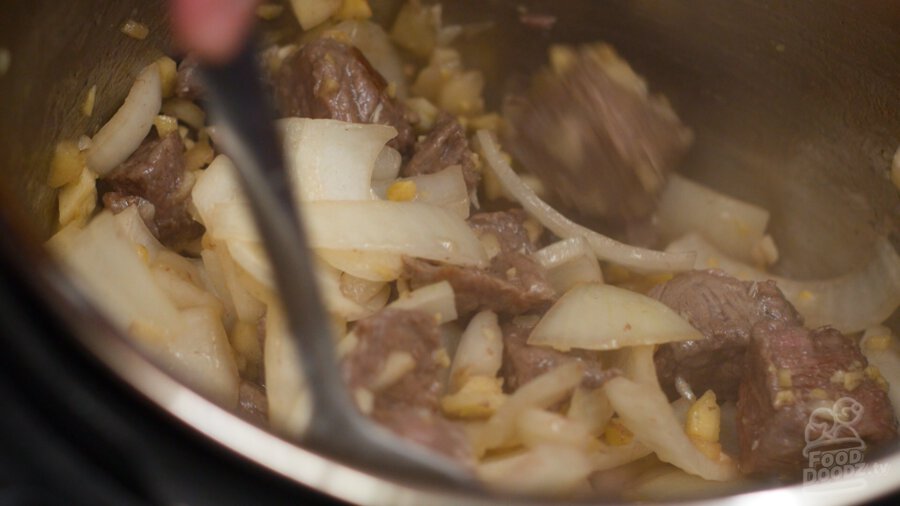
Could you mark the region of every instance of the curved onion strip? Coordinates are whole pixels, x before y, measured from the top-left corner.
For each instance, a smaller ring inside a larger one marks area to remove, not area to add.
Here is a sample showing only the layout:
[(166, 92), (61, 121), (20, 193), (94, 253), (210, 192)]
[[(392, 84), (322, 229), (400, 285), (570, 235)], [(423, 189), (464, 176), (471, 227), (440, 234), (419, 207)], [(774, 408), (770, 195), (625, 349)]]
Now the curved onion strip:
[(161, 91), (161, 82), (158, 65), (154, 62), (143, 69), (132, 86), (123, 104), (108, 122), (93, 137), (91, 146), (87, 153), (87, 166), (96, 174), (102, 177), (126, 160), (139, 146), (150, 130), (156, 116), (160, 110), (162, 98)]
[(375, 161), (372, 177), (374, 181), (392, 180), (398, 177), (402, 162), (402, 155), (395, 149), (389, 146), (385, 146), (381, 151)]
[(226, 203), (245, 203), (246, 199), (235, 167), (230, 159), (224, 155), (218, 155), (205, 170), (199, 172), (191, 192), (191, 200), (198, 215), (197, 217), (209, 230), (213, 225), (213, 213), (216, 205)]
[(423, 311), (434, 316), (439, 325), (456, 320), (458, 316), (456, 308), (454, 291), (447, 280), (424, 286), (404, 294), (390, 304), (391, 308), (419, 311)]
[(265, 323), (264, 367), (269, 420), (275, 430), (282, 434), (296, 438), (304, 433), (312, 415), (312, 405), (304, 371), (293, 343), (294, 339), (290, 336), (283, 311), (278, 304), (270, 304), (267, 309)]
[(670, 241), (688, 233), (699, 233), (721, 250), (735, 258), (747, 261), (752, 261), (751, 253), (764, 237), (769, 218), (769, 212), (761, 207), (744, 202), (687, 179), (677, 174), (670, 174), (668, 183), (661, 195), (657, 213), (660, 231), (665, 241)]
[(530, 450), (512, 455), (486, 461), (478, 466), (477, 471), (479, 478), (492, 487), (521, 494), (559, 494), (573, 489), (584, 482), (593, 469), (590, 459), (584, 450), (568, 445), (539, 445)]
[(547, 346), (563, 351), (574, 348), (603, 351), (638, 345), (660, 344), (668, 342), (704, 339), (703, 335), (695, 329), (672, 309), (649, 297), (626, 289), (594, 282), (577, 285), (562, 296), (540, 320), (528, 338), (528, 344)]
[(642, 444), (654, 451), (659, 459), (675, 465), (683, 470), (708, 480), (721, 481), (733, 479), (738, 476), (737, 468), (728, 456), (724, 454), (716, 461), (707, 457), (696, 448), (685, 433), (665, 395), (659, 386), (655, 371), (651, 346), (639, 346), (624, 352), (635, 354), (624, 361), (631, 366), (626, 368), (626, 377), (617, 377), (610, 380), (604, 385), (609, 401), (624, 424)]
[(401, 274), (403, 267), (402, 256), (398, 254), (357, 250), (341, 250), (319, 249), (316, 253), (326, 262), (333, 267), (359, 278), (371, 281), (382, 281), (387, 282), (396, 280)]
[[(370, 251), (399, 254), (460, 265), (484, 266), (487, 262), (486, 255), (479, 241), (463, 219), (442, 208), (414, 202), (366, 201), (321, 201), (304, 203), (303, 214), (310, 247), (317, 249)], [(248, 205), (232, 203), (216, 205), (212, 228), (213, 233), (219, 237), (259, 241)]]
[(495, 142), (488, 131), (479, 130), (477, 137), (486, 161), (506, 192), (513, 196), (525, 210), (556, 235), (563, 238), (583, 236), (588, 242), (596, 255), (600, 258), (628, 267), (643, 271), (670, 272), (690, 269), (693, 264), (693, 256), (689, 253), (677, 253), (654, 251), (621, 243), (571, 221), (538, 197), (519, 177), (503, 159)]
[(471, 320), (462, 335), (454, 357), (450, 373), (450, 390), (455, 391), (463, 385), (471, 376), (480, 375), (494, 378), (501, 367), (503, 351), (503, 340), (496, 313), (489, 311), (482, 311), (475, 315)]
[[(410, 181), (415, 184), (416, 192), (413, 201), (439, 206), (452, 211), (463, 219), (468, 218), (470, 207), (469, 195), (460, 165), (454, 165), (437, 172), (429, 174), (424, 174), (408, 178), (402, 178), (397, 181)], [(382, 199), (386, 198), (387, 190), (395, 181), (380, 181), (373, 184), (373, 191)]]
[(294, 196), (301, 201), (328, 200), (338, 201), (351, 200), (372, 200), (371, 182), (376, 160), (388, 141), (397, 135), (396, 129), (387, 125), (357, 124), (328, 119), (288, 118), (279, 121), (278, 126), (283, 138), (283, 147), (294, 189)]
[(553, 243), (534, 253), (534, 258), (547, 270), (547, 277), (551, 284), (558, 293), (564, 293), (580, 282), (603, 282), (603, 277), (601, 269), (596, 257), (584, 237), (574, 237)]
[(883, 322), (900, 306), (900, 256), (886, 239), (879, 239), (873, 247), (875, 255), (867, 264), (855, 271), (829, 279), (802, 281), (771, 275), (729, 258), (697, 234), (690, 234), (670, 244), (667, 249), (671, 251), (692, 251), (697, 253), (695, 267), (699, 269), (716, 268), (740, 279), (759, 281), (773, 279), (787, 298), (803, 316), (808, 327), (830, 325), (845, 333), (860, 331)]

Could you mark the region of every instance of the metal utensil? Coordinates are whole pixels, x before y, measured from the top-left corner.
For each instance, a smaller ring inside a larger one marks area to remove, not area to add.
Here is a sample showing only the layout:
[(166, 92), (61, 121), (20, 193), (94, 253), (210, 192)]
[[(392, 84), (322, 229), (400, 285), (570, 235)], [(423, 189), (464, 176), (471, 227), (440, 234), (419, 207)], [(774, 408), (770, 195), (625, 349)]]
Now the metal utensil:
[(460, 466), (446, 458), (400, 438), (374, 424), (354, 408), (340, 376), (329, 323), (318, 293), (311, 263), (311, 254), (304, 236), (298, 207), (293, 200), (280, 146), (273, 126), (274, 118), (273, 109), (263, 92), (254, 49), (249, 45), (232, 61), (220, 66), (203, 65), (201, 74), (208, 91), (208, 110), (222, 136), (224, 148), (237, 167), (257, 225), (275, 272), (277, 286), (286, 311), (289, 326), (310, 390), (314, 415), (302, 439), (305, 446), (364, 467), (402, 473), (419, 482), (434, 485), (477, 486), (474, 478)]

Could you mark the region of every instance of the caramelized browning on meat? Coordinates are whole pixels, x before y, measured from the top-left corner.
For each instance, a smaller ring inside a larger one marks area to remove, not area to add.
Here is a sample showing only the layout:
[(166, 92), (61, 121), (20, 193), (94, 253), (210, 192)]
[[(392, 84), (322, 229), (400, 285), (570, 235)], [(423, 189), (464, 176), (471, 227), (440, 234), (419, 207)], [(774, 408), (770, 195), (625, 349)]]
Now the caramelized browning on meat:
[(534, 251), (535, 247), (524, 224), (526, 215), (521, 210), (490, 213), (481, 213), (471, 216), (469, 223), (489, 249), (493, 248), (490, 266), (485, 269), (444, 264), (416, 259), (404, 259), (404, 275), (410, 279), (413, 288), (445, 280), (453, 287), (456, 297), (457, 311), (464, 316), (478, 310), (489, 309), (501, 314), (514, 315), (549, 307), (557, 295), (547, 279), (545, 269), (529, 255)]
[(464, 129), (454, 117), (445, 112), (441, 112), (438, 116), (434, 127), (424, 138), (415, 145), (414, 153), (409, 161), (402, 169), (404, 176), (408, 177), (437, 172), (449, 166), (460, 165), (469, 192), (475, 191), (481, 176), (476, 168)]
[(547, 71), (536, 80), (529, 94), (517, 101), (511, 101), (505, 113), (511, 126), (508, 145), (512, 154), (565, 204), (592, 218), (605, 218), (615, 222), (637, 221), (655, 211), (656, 196), (664, 185), (667, 172), (673, 169), (686, 152), (692, 140), (692, 135), (664, 99), (648, 95), (645, 83), (608, 45), (582, 48), (579, 52), (558, 48), (554, 53), (555, 71)]
[[(886, 393), (887, 385), (877, 372), (871, 368), (854, 340), (829, 327), (811, 330), (778, 322), (767, 322), (754, 327), (738, 404), (738, 428), (741, 451), (740, 460), (742, 472), (752, 474), (778, 474), (790, 478), (798, 478), (802, 469), (810, 466), (810, 459), (803, 453), (808, 441), (819, 441), (824, 428), (836, 427), (845, 444), (858, 443), (860, 439), (867, 444), (883, 443), (895, 439), (897, 421)], [(842, 446), (834, 441), (832, 446), (812, 449), (833, 450)], [(844, 417), (840, 423), (835, 423), (834, 416)]]
[(800, 325), (801, 318), (772, 281), (762, 282), (743, 282), (717, 271), (691, 271), (679, 275), (650, 291), (649, 295), (675, 310), (707, 338), (702, 340), (670, 343), (661, 345), (654, 356), (661, 385), (670, 398), (676, 398), (675, 379), (680, 375), (698, 394), (713, 389), (720, 400), (733, 400), (737, 398), (738, 385), (743, 375), (744, 359), (752, 329), (757, 323), (770, 320)]
[(103, 195), (104, 206), (117, 213), (130, 205), (138, 205), (141, 214), (151, 231), (167, 246), (177, 248), (203, 234), (204, 227), (193, 220), (188, 210), (193, 178), (185, 173), (184, 144), (176, 131), (162, 138), (146, 140), (131, 157), (101, 180), (100, 188), (106, 191)]
[(282, 115), (315, 118), (325, 118), (357, 123), (370, 123), (390, 125), (397, 129), (399, 135), (387, 144), (403, 153), (408, 152), (414, 141), (414, 135), (404, 107), (393, 100), (388, 90), (386, 81), (369, 63), (360, 51), (352, 46), (330, 38), (321, 38), (310, 42), (284, 60), (274, 77), (274, 85), (277, 99)]

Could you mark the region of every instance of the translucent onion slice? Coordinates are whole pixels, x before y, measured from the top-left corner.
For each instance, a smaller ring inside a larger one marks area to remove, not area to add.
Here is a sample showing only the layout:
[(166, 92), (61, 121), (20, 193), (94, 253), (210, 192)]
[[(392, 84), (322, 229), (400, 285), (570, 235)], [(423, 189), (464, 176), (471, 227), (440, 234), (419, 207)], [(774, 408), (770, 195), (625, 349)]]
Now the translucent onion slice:
[(96, 174), (102, 177), (126, 160), (139, 146), (150, 130), (154, 120), (160, 109), (162, 100), (161, 83), (158, 65), (154, 62), (143, 69), (132, 86), (123, 104), (113, 116), (97, 133), (92, 139), (92, 144), (87, 153), (87, 166)]
[(274, 430), (286, 436), (296, 438), (302, 435), (308, 426), (312, 413), (312, 406), (305, 374), (293, 343), (294, 339), (289, 333), (284, 312), (280, 305), (272, 303), (268, 306), (265, 321), (266, 340), (264, 348), (264, 366), (269, 420)]
[(318, 249), (317, 254), (328, 264), (342, 271), (362, 279), (373, 281), (393, 281), (400, 277), (403, 267), (402, 256), (398, 254), (357, 250), (340, 250)]
[(357, 124), (327, 119), (287, 118), (279, 121), (278, 126), (283, 138), (284, 149), (294, 187), (294, 196), (302, 201), (327, 200), (372, 200), (371, 183), (376, 160), (388, 141), (397, 135), (397, 130), (389, 126), (373, 124)]
[(534, 253), (534, 257), (547, 271), (548, 280), (557, 292), (564, 293), (580, 282), (603, 282), (603, 275), (596, 257), (584, 237), (574, 237), (553, 243)]
[(732, 480), (740, 475), (732, 460), (724, 453), (715, 461), (707, 457), (696, 448), (685, 433), (665, 395), (659, 386), (654, 367), (652, 346), (640, 346), (624, 351), (635, 355), (625, 361), (632, 364), (625, 376), (615, 377), (603, 385), (611, 404), (624, 424), (634, 435), (636, 440), (653, 451), (660, 460), (671, 463), (687, 472), (708, 480), (721, 481)]
[(595, 282), (577, 285), (562, 296), (540, 320), (528, 338), (528, 344), (552, 347), (562, 351), (567, 351), (573, 348), (595, 350), (613, 350), (628, 346), (655, 344), (701, 339), (705, 337), (674, 311), (660, 302), (636, 292)]
[(394, 309), (417, 310), (433, 315), (438, 323), (441, 324), (456, 320), (458, 316), (456, 308), (454, 291), (448, 281), (443, 281), (424, 286), (402, 295), (389, 305)]
[(540, 445), (527, 451), (487, 461), (478, 466), (477, 473), (481, 480), (495, 488), (520, 494), (560, 494), (571, 490), (584, 483), (587, 477), (593, 470), (591, 460), (584, 450), (568, 445)]
[(671, 174), (665, 189), (661, 195), (657, 213), (659, 228), (665, 241), (670, 241), (689, 233), (699, 233), (718, 248), (733, 257), (745, 261), (753, 261), (751, 253), (764, 237), (769, 218), (769, 212), (763, 208), (741, 201), (675, 174)]
[(480, 375), (490, 377), (496, 376), (502, 364), (503, 346), (502, 334), (496, 313), (489, 311), (482, 311), (475, 315), (471, 320), (462, 335), (453, 360), (450, 373), (450, 390), (455, 391), (463, 385), (471, 376)]
[(868, 263), (857, 270), (830, 279), (816, 280), (794, 280), (769, 274), (732, 259), (718, 250), (699, 235), (690, 234), (670, 244), (666, 250), (678, 252), (697, 252), (695, 267), (699, 269), (717, 268), (742, 280), (774, 280), (787, 298), (803, 316), (808, 327), (830, 325), (845, 333), (857, 332), (879, 324), (888, 318), (900, 305), (900, 257), (887, 239), (879, 239), (873, 247), (874, 255)]
[(213, 214), (215, 206), (219, 204), (238, 203), (245, 203), (246, 199), (235, 167), (229, 158), (224, 155), (218, 155), (205, 170), (199, 172), (191, 192), (192, 202), (196, 213), (195, 217), (209, 229), (213, 226)]
[(469, 217), (470, 204), (469, 195), (460, 166), (456, 165), (445, 168), (438, 172), (390, 181), (380, 181), (372, 185), (377, 196), (383, 199), (386, 198), (388, 188), (397, 181), (410, 181), (415, 184), (416, 193), (413, 201), (425, 203), (445, 208), (465, 219)]
[[(451, 212), (435, 206), (413, 202), (369, 201), (322, 201), (307, 203), (302, 207), (310, 246), (316, 249), (391, 253), (461, 265), (483, 266), (487, 263), (486, 255), (479, 241), (465, 221)], [(216, 208), (212, 230), (221, 238), (258, 241), (253, 221), (247, 206), (242, 204), (218, 204)]]
[(341, 7), (343, 0), (289, 0), (295, 16), (305, 32), (326, 21), (330, 17)]
[(583, 236), (599, 258), (641, 271), (652, 272), (672, 272), (690, 269), (693, 264), (693, 255), (689, 253), (660, 252), (636, 247), (621, 243), (573, 222), (565, 217), (537, 196), (519, 177), (502, 157), (496, 143), (488, 131), (480, 130), (477, 134), (478, 141), (487, 164), (506, 192), (514, 197), (525, 210), (556, 235), (563, 238), (569, 238)]

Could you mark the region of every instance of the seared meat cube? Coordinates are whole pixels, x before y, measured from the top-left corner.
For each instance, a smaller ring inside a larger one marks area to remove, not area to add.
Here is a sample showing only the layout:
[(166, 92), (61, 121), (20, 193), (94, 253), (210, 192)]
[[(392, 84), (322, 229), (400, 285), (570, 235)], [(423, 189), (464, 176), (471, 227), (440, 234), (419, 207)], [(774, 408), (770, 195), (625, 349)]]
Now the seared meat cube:
[(129, 158), (99, 182), (105, 208), (118, 212), (130, 205), (138, 205), (142, 216), (159, 240), (168, 246), (176, 248), (201, 235), (204, 229), (202, 225), (194, 221), (188, 210), (193, 179), (185, 173), (184, 144), (176, 131), (162, 138), (146, 140)]
[(203, 96), (205, 91), (199, 75), (199, 60), (192, 55), (187, 55), (178, 65), (177, 69), (176, 80), (174, 91), (176, 96), (190, 100), (195, 100)]
[(483, 269), (443, 264), (417, 259), (406, 259), (404, 263), (404, 275), (410, 279), (413, 288), (445, 280), (453, 287), (456, 297), (457, 311), (464, 316), (478, 310), (489, 309), (499, 313), (513, 315), (548, 307), (555, 298), (555, 293), (547, 279), (545, 269), (529, 255), (535, 250), (524, 224), (526, 217), (523, 211), (508, 212), (482, 213), (471, 216), (469, 223), (485, 244), (494, 249), (490, 267)]
[[(738, 403), (738, 430), (741, 450), (740, 461), (742, 472), (750, 474), (778, 474), (784, 477), (798, 478), (803, 468), (810, 467), (811, 461), (803, 450), (809, 447), (807, 441), (828, 441), (821, 430), (831, 425), (839, 429), (836, 436), (873, 444), (883, 443), (896, 437), (896, 419), (886, 392), (887, 385), (875, 368), (871, 368), (854, 340), (829, 327), (812, 330), (776, 322), (768, 322), (756, 326), (753, 331)], [(835, 408), (844, 419), (835, 424), (833, 419)]]
[(776, 321), (800, 325), (801, 318), (772, 281), (760, 282), (743, 282), (717, 271), (691, 271), (679, 275), (671, 280), (652, 289), (648, 295), (671, 307), (707, 338), (702, 340), (670, 343), (661, 345), (654, 356), (661, 385), (671, 399), (676, 398), (675, 379), (680, 376), (690, 385), (698, 395), (710, 389), (715, 391), (720, 400), (734, 400), (743, 374), (745, 354), (754, 325), (763, 321)]
[(680, 121), (665, 99), (649, 95), (644, 81), (607, 45), (584, 47), (577, 52), (556, 47), (555, 69), (538, 76), (527, 96), (510, 100), (505, 113), (510, 127), (507, 144), (512, 155), (530, 172), (536, 175), (562, 202), (590, 218), (602, 218), (622, 223), (640, 220), (655, 211), (657, 195), (664, 185), (667, 173), (674, 168), (687, 151), (692, 141), (692, 133)]
[(405, 154), (414, 143), (414, 135), (404, 107), (391, 98), (385, 79), (372, 67), (360, 51), (352, 46), (327, 37), (311, 41), (285, 59), (274, 76), (274, 86), (281, 113), (285, 116), (332, 119), (356, 123), (389, 124), (397, 129), (399, 135), (387, 144)]
[(467, 187), (470, 192), (476, 188), (480, 178), (473, 159), (473, 153), (470, 149), (464, 130), (457, 120), (447, 112), (441, 112), (437, 118), (434, 128), (420, 141), (416, 144), (413, 155), (409, 161), (403, 168), (403, 175), (407, 177), (437, 172), (453, 165), (460, 165)]
[(584, 350), (574, 350), (564, 353), (549, 347), (528, 345), (526, 341), (534, 325), (513, 321), (502, 325), (504, 350), (502, 371), (504, 378), (504, 387), (509, 391), (514, 391), (538, 376), (571, 361), (581, 362), (584, 367), (582, 383), (585, 387), (596, 388), (620, 373), (616, 370), (603, 370), (598, 353)]

